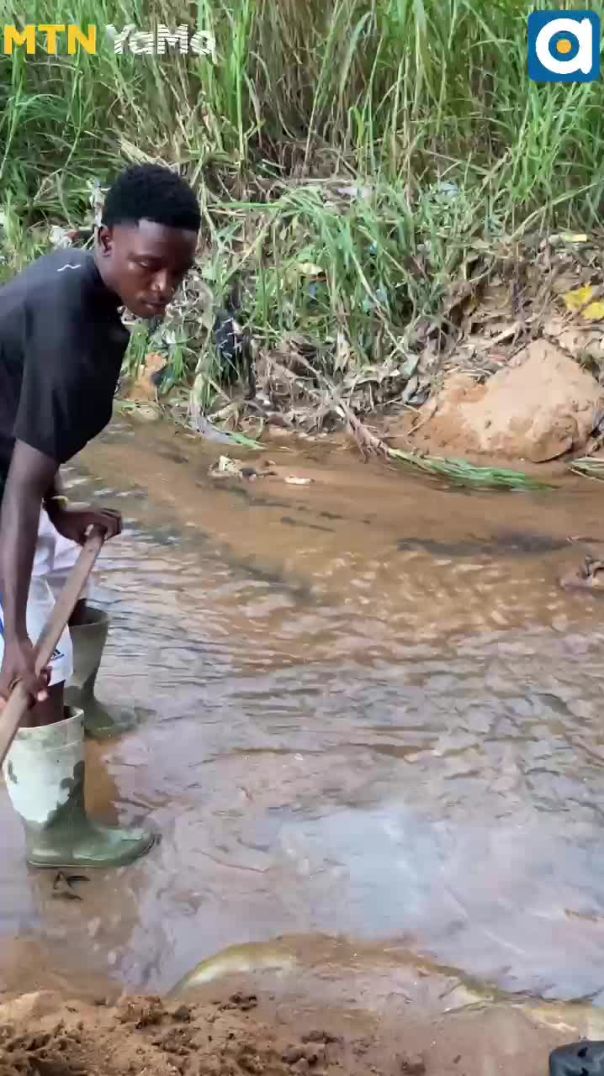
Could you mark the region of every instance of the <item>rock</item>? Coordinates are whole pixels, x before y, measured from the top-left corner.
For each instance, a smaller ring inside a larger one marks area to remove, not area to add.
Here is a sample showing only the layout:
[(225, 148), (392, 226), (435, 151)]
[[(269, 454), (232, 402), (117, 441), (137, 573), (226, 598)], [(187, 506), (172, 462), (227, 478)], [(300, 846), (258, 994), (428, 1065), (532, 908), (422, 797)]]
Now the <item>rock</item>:
[(188, 1023), (192, 1020), (190, 1006), (181, 1003), (171, 1014), (173, 1019), (178, 1022)]
[(409, 1056), (402, 1059), (401, 1066), (401, 1072), (402, 1076), (425, 1076), (426, 1068), (425, 1062), (421, 1056)]
[(282, 1059), (286, 1064), (293, 1065), (306, 1058), (304, 1047), (298, 1046), (292, 1046), (283, 1052)]
[(63, 1004), (61, 997), (58, 993), (51, 991), (38, 991), (19, 996), (13, 1000), (0, 1004), (0, 1026), (29, 1021), (54, 1013), (60, 1010)]
[(592, 375), (583, 370), (561, 350), (546, 340), (537, 340), (523, 350), (508, 367), (497, 372), (483, 385), (476, 384), (468, 375), (453, 375), (433, 402), (432, 415), (420, 417), (416, 432), (412, 424), (408, 434), (414, 448), (440, 455), (486, 454), (511, 459), (525, 459), (537, 463), (555, 459), (568, 452), (582, 450), (604, 413), (604, 392)]

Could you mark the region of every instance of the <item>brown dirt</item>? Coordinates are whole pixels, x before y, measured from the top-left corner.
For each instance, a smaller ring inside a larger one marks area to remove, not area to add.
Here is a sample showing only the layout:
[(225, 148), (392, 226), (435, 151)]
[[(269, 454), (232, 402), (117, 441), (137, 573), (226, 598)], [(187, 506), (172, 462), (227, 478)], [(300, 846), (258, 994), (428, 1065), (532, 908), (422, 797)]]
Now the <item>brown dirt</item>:
[(311, 1073), (318, 1074), (376, 1072), (391, 1074), (411, 1073), (420, 1076), (427, 1070), (421, 1057), (396, 1048), (387, 1061), (372, 1036), (364, 1032), (348, 1038), (319, 1027), (293, 1035), (286, 1025), (265, 1024), (256, 1014), (257, 997), (239, 992), (224, 1001), (198, 1004), (166, 1003), (156, 997), (126, 997), (116, 1007), (93, 1006), (80, 1002), (63, 1003), (52, 992), (25, 995), (0, 1007), (0, 1076), (130, 1076), (136, 1074), (199, 1076), (288, 1076)]
[(520, 353), (511, 365), (501, 370), (483, 384), (477, 384), (469, 375), (456, 374), (449, 378), (441, 393), (406, 428), (413, 447), (440, 455), (460, 454), (497, 456), (504, 459), (526, 459), (537, 464), (584, 449), (604, 411), (604, 392), (593, 377), (553, 344), (545, 340), (536, 340)]
[(585, 1006), (513, 1006), (509, 1004), (467, 1005), (447, 1013), (421, 1012), (402, 994), (391, 995), (388, 1011), (371, 1012), (355, 1007), (340, 1008), (309, 1001), (279, 1000), (244, 990), (194, 1001), (168, 1000), (153, 996), (125, 997), (116, 1005), (63, 1000), (60, 994), (44, 991), (20, 996), (0, 1006), (0, 1076), (301, 1076), (470, 1076), (514, 1072), (515, 1076), (533, 1076), (546, 1070), (549, 1051), (566, 1042), (601, 1036), (601, 1026)]
[(153, 380), (154, 376), (160, 374), (167, 364), (164, 357), (156, 353), (150, 353), (146, 357), (136, 379), (130, 383), (124, 397), (128, 402), (139, 403), (157, 402), (158, 392), (157, 386)]

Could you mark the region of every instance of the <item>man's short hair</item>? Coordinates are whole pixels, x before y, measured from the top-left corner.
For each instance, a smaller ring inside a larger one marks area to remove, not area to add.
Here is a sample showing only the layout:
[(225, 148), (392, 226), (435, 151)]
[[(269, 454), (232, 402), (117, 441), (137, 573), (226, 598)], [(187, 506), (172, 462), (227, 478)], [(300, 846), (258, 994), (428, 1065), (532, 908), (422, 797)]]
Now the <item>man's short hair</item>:
[(119, 224), (137, 224), (144, 219), (166, 226), (198, 232), (201, 224), (201, 213), (196, 195), (185, 179), (167, 167), (155, 164), (144, 164), (130, 167), (120, 174), (107, 192), (102, 215), (102, 224), (110, 227)]

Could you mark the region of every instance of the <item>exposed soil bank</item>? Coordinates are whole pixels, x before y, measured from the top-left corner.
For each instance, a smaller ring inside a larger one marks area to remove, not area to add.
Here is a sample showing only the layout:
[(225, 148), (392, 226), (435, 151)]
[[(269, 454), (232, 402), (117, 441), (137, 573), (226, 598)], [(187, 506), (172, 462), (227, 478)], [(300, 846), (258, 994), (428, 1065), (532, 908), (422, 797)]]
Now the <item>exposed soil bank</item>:
[(504, 368), (483, 384), (477, 384), (467, 375), (454, 375), (440, 395), (420, 412), (416, 423), (410, 423), (410, 438), (415, 447), (442, 455), (466, 455), (487, 454), (509, 460), (528, 460), (534, 463), (548, 462), (569, 453), (584, 450), (604, 413), (604, 392), (594, 378), (562, 351), (546, 341), (535, 341)]
[(543, 1021), (518, 1009), (499, 1007), (477, 1012), (466, 1011), (430, 1020), (400, 998), (381, 1016), (355, 1009), (319, 1008), (310, 996), (305, 1002), (287, 1006), (244, 990), (214, 991), (202, 1001), (186, 1002), (176, 998), (168, 1002), (155, 996), (123, 998), (116, 1006), (62, 1000), (50, 992), (25, 995), (0, 1006), (0, 1076), (134, 1076), (138, 1074), (197, 1076), (288, 1076), (312, 1073), (328, 1076), (345, 1073), (354, 1076), (483, 1076), (513, 1072), (517, 1076), (545, 1074), (549, 1051), (567, 1040), (571, 1025), (544, 1028)]

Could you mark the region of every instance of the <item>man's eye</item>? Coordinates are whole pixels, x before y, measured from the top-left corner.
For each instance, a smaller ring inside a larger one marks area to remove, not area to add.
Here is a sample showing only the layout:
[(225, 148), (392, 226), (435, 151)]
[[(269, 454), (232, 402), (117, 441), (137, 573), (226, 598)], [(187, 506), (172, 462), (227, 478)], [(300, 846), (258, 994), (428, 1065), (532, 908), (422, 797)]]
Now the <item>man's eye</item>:
[(152, 270), (154, 267), (152, 263), (144, 261), (139, 261), (138, 263), (139, 267), (140, 267), (144, 269)]

